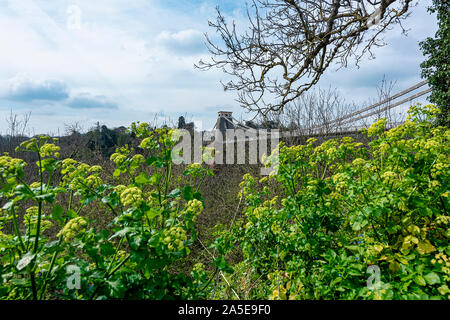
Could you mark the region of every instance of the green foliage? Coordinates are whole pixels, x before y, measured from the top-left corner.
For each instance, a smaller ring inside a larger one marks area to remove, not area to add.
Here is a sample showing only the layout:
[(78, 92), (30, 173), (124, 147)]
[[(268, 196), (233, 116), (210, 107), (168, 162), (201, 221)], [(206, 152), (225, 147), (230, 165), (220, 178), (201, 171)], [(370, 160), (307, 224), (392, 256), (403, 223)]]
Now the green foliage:
[[(197, 217), (204, 208), (196, 186), (186, 186), (185, 190), (197, 190), (190, 193), (170, 190), (172, 175), (172, 149), (177, 141), (174, 130), (162, 129), (151, 131), (147, 124), (132, 124), (132, 130), (142, 141), (140, 148), (143, 154), (137, 153), (126, 145), (117, 149), (110, 159), (116, 166), (114, 177), (128, 180), (127, 184), (113, 185), (105, 184), (100, 177), (101, 167), (88, 165), (71, 159), (59, 160), (59, 147), (49, 142), (50, 138), (44, 136), (21, 143), (19, 150), (36, 153), (38, 157), (37, 167), (40, 181), (29, 184), (25, 180), (23, 167), (27, 164), (22, 160), (12, 158), (6, 154), (0, 157), (0, 198), (6, 202), (0, 210), (0, 299), (197, 299), (205, 297), (208, 280), (202, 266), (196, 265), (190, 273), (175, 272), (171, 269), (175, 264), (186, 259), (197, 236), (194, 226)], [(112, 222), (107, 229), (97, 230), (95, 223), (82, 214), (94, 201), (105, 208), (104, 214), (112, 215)], [(204, 178), (210, 171), (195, 166), (187, 169), (186, 176), (195, 171), (196, 178)], [(59, 231), (56, 239), (46, 237), (45, 230), (56, 227)], [(68, 206), (64, 207), (60, 194), (67, 194), (70, 198)], [(141, 169), (145, 166), (151, 167), (153, 175), (149, 176)], [(54, 176), (62, 176), (60, 185), (55, 181)], [(18, 218), (24, 210), (23, 219)]]
[[(289, 147), (281, 144), (267, 160), (267, 166), (276, 168), (272, 175), (258, 180), (249, 174), (244, 175), (239, 196), (244, 202), (244, 219), (233, 220), (230, 227), (215, 229), (215, 239), (206, 251), (213, 258), (209, 269), (199, 263), (190, 268), (190, 252), (197, 238), (195, 223), (204, 206), (199, 188), (212, 171), (198, 164), (188, 166), (179, 180), (181, 186), (173, 188), (172, 150), (180, 137), (175, 130), (163, 129), (152, 130), (148, 124), (132, 124), (131, 131), (140, 141), (138, 153), (126, 144), (109, 157), (115, 168), (112, 185), (102, 181), (102, 168), (70, 159), (60, 160), (58, 140), (43, 136), (23, 142), (18, 150), (36, 153), (36, 168), (40, 180), (28, 184), (24, 169), (27, 164), (6, 154), (0, 157), (0, 198), (3, 204), (0, 213), (0, 299), (207, 299), (213, 289), (220, 298), (273, 299), (449, 299), (450, 248), (449, 243), (450, 129), (433, 124), (440, 108), (417, 105), (410, 108), (408, 120), (401, 126), (385, 131), (386, 120), (379, 120), (364, 132), (370, 142), (366, 146), (350, 138), (332, 139), (318, 145), (312, 138), (304, 145)], [(87, 211), (92, 204), (101, 209), (99, 214), (111, 215), (110, 224), (104, 229), (88, 218)], [(55, 230), (56, 237), (48, 235), (50, 229)]]
[(438, 121), (440, 125), (450, 126), (450, 114), (449, 110), (450, 106), (450, 54), (450, 2), (443, 0), (433, 0), (433, 4), (429, 9), (430, 12), (437, 13), (438, 24), (439, 28), (434, 38), (428, 38), (424, 41), (420, 43), (423, 52), (427, 59), (421, 64), (422, 72), (422, 77), (428, 78), (432, 91), (430, 101), (436, 104), (441, 109), (441, 113), (438, 117)]
[[(274, 174), (258, 181), (248, 174), (244, 176), (241, 193), (245, 200), (245, 219), (234, 226), (232, 232), (226, 231), (213, 243), (219, 253), (240, 252), (245, 259), (234, 268), (242, 273), (234, 276), (236, 283), (258, 283), (254, 286), (247, 285), (246, 297), (252, 299), (449, 299), (450, 295), (448, 286), (450, 270), (449, 224), (450, 146), (450, 130), (444, 127), (433, 127), (432, 123), (439, 110), (435, 106), (417, 106), (411, 107), (408, 121), (400, 126), (385, 132), (385, 120), (380, 120), (365, 131), (370, 141), (367, 147), (348, 138), (332, 139), (316, 147), (314, 138), (305, 145), (287, 147), (282, 144), (267, 163), (279, 166)], [(379, 268), (379, 277), (372, 271)], [(274, 155), (279, 155), (278, 163)]]

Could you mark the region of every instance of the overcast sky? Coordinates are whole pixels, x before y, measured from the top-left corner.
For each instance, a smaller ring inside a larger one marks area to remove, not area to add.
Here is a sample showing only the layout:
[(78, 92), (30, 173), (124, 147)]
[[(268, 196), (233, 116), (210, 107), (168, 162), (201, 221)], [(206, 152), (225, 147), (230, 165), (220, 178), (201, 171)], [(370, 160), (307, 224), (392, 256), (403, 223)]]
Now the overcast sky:
[[(236, 102), (234, 92), (224, 92), (219, 81), (225, 77), (220, 71), (201, 72), (192, 65), (208, 55), (203, 42), (203, 32), (209, 32), (207, 21), (215, 18), (215, 6), (219, 5), (230, 18), (244, 22), (245, 0), (0, 0), (0, 134), (6, 134), (6, 118), (10, 112), (21, 115), (31, 111), (30, 133), (63, 133), (65, 125), (79, 121), (85, 131), (98, 121), (111, 127), (128, 126), (134, 121), (153, 121), (155, 114), (175, 120), (182, 114), (189, 120), (203, 121), (204, 130), (213, 126), (218, 109), (234, 110), (236, 117), (249, 118)], [(385, 75), (388, 80), (396, 81), (396, 92), (420, 82), (420, 64), (424, 59), (417, 43), (436, 32), (436, 19), (426, 11), (432, 0), (421, 0), (417, 7), (412, 9), (412, 16), (403, 24), (410, 32), (406, 38), (398, 27), (386, 35), (387, 46), (375, 50), (376, 60), (364, 60), (360, 69), (353, 67), (343, 70), (327, 72), (319, 83), (321, 87), (335, 87), (350, 101), (362, 102), (376, 97), (376, 87)]]

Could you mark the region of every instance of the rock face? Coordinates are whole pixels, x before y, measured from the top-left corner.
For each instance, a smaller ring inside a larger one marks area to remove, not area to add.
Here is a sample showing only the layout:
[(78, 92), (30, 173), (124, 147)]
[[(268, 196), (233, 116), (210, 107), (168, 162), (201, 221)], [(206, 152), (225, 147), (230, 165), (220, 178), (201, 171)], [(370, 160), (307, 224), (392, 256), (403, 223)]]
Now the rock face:
[(192, 122), (187, 123), (185, 122), (185, 118), (182, 116), (180, 116), (178, 120), (178, 129), (184, 129), (190, 131), (194, 130), (194, 123)]
[(185, 125), (186, 125), (185, 120), (186, 119), (182, 116), (180, 116), (178, 120), (178, 129), (184, 129)]

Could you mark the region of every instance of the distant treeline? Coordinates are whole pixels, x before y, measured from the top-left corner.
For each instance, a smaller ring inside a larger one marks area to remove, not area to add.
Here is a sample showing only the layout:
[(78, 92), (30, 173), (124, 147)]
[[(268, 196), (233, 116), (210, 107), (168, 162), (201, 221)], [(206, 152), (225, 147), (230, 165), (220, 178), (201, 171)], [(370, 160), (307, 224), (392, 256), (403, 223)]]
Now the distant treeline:
[[(134, 137), (132, 133), (127, 132), (127, 128), (121, 127), (111, 129), (104, 125), (98, 125), (84, 134), (76, 130), (72, 130), (64, 136), (57, 137), (63, 153), (65, 156), (79, 158), (77, 159), (91, 158), (93, 152), (97, 153), (104, 157), (109, 157), (115, 150), (119, 146), (127, 144), (133, 144)], [(15, 154), (15, 148), (22, 142), (32, 138), (25, 135), (4, 135), (0, 135), (0, 154), (7, 152), (11, 154)]]

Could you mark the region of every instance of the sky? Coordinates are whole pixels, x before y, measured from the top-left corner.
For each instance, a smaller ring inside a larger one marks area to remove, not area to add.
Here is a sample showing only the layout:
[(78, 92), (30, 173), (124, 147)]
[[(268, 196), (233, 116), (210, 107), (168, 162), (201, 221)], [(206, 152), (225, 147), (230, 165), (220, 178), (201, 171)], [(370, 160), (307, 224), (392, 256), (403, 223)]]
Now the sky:
[[(215, 8), (218, 4), (229, 19), (245, 24), (245, 0), (0, 0), (0, 135), (7, 132), (7, 117), (12, 113), (20, 117), (31, 113), (27, 134), (63, 134), (66, 127), (77, 123), (84, 132), (99, 122), (109, 127), (128, 126), (134, 121), (151, 122), (156, 119), (175, 123), (181, 115), (205, 129), (210, 129), (214, 124), (219, 110), (233, 111), (236, 118), (247, 119), (252, 118), (236, 103), (236, 92), (224, 92), (220, 83), (226, 77), (220, 70), (202, 71), (194, 68), (195, 63), (209, 56), (204, 43), (204, 32), (214, 35), (207, 22), (215, 18)], [(418, 44), (427, 37), (434, 36), (437, 28), (436, 18), (426, 11), (432, 0), (421, 0), (403, 26), (410, 31), (406, 37), (398, 26), (387, 33), (385, 39), (388, 45), (374, 50), (377, 59), (362, 61), (360, 68), (351, 65), (345, 69), (327, 71), (317, 85), (322, 88), (335, 88), (348, 100), (360, 104), (376, 98), (378, 86), (383, 78), (395, 82), (394, 91), (401, 91), (421, 81), (419, 65), (424, 59)]]

